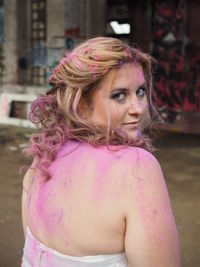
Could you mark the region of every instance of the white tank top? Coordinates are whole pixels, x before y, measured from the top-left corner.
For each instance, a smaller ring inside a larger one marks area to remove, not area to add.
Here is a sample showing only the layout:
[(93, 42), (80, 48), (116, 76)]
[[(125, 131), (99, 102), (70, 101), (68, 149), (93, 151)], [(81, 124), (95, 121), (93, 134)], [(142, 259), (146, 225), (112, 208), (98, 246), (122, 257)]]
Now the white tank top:
[(49, 248), (36, 239), (27, 227), (26, 237), (23, 256), (22, 261), (22, 267), (89, 267), (87, 266), (96, 267), (128, 267), (127, 259), (125, 253), (111, 254), (100, 255), (90, 256), (77, 257), (73, 256), (69, 256)]

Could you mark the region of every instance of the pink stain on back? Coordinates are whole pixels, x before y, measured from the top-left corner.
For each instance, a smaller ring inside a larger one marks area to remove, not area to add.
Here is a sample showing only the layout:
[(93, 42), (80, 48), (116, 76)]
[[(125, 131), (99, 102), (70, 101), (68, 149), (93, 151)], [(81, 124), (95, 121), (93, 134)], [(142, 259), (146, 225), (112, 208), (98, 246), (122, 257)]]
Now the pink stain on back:
[(62, 224), (64, 216), (65, 218), (69, 217), (67, 220), (70, 224), (70, 210), (64, 210), (62, 199), (62, 197), (64, 201), (64, 195), (66, 194), (71, 195), (71, 187), (73, 187), (73, 178), (67, 175), (73, 171), (73, 166), (72, 162), (76, 162), (74, 150), (75, 152), (77, 148), (77, 142), (72, 143), (70, 141), (68, 144), (63, 146), (63, 148), (59, 151), (55, 160), (48, 169), (51, 175), (51, 180), (42, 180), (38, 177), (33, 187), (34, 193), (34, 198), (31, 194), (28, 200), (29, 216), (31, 223), (31, 227), (36, 235), (38, 227), (43, 228), (46, 233), (50, 234), (54, 234), (63, 230), (66, 231), (66, 226), (64, 230)]
[(109, 152), (105, 153), (104, 149), (108, 150), (106, 149), (108, 148), (104, 148), (100, 150), (99, 149), (99, 153), (97, 153), (96, 157), (94, 156), (96, 167), (96, 174), (94, 180), (94, 201), (98, 203), (104, 196), (104, 190), (106, 187), (106, 186), (108, 179), (108, 172), (111, 167), (113, 163), (112, 161), (112, 157), (110, 157), (110, 153), (114, 153), (113, 152)]
[[(138, 204), (140, 211), (141, 216), (145, 231), (152, 240), (152, 241), (157, 243), (162, 246), (168, 242), (168, 238), (169, 232), (171, 236), (175, 236), (175, 242), (172, 243), (173, 249), (176, 253), (176, 266), (180, 266), (179, 243), (177, 238), (176, 240), (176, 235), (178, 236), (176, 231), (176, 227), (174, 221), (173, 214), (171, 209), (170, 202), (167, 201), (162, 203), (159, 203), (154, 200), (154, 195), (149, 195), (148, 192), (145, 192), (144, 182), (145, 182), (147, 187), (150, 186), (156, 186), (158, 181), (152, 177), (153, 173), (149, 173), (149, 179), (146, 179), (143, 183), (142, 180), (138, 180)], [(159, 189), (162, 190), (159, 194), (164, 194), (168, 199), (168, 193), (166, 185), (161, 173), (159, 179), (161, 179), (163, 186)], [(149, 156), (149, 154), (143, 154), (141, 158), (141, 154), (139, 159), (143, 161), (147, 165), (151, 165), (152, 157)], [(160, 227), (162, 223), (166, 224), (164, 228)], [(166, 229), (166, 232), (163, 232), (162, 229)]]
[[(68, 142), (59, 153), (55, 162), (51, 165), (50, 170), (52, 177), (51, 181), (41, 183), (38, 193), (37, 211), (39, 218), (44, 224), (45, 228), (52, 234), (57, 226), (57, 225), (61, 224), (64, 215), (64, 211), (61, 207), (54, 205), (55, 201), (54, 201), (56, 194), (53, 189), (57, 186), (60, 186), (60, 188), (64, 188), (68, 187), (68, 193), (71, 193), (70, 188), (76, 183), (76, 179), (82, 179), (81, 175), (83, 171), (89, 173), (90, 168), (94, 171), (93, 196), (93, 201), (98, 204), (105, 198), (105, 189), (107, 188), (109, 173), (113, 166), (127, 154), (129, 155), (128, 150), (123, 150), (126, 152), (117, 152), (109, 151), (106, 147), (94, 148), (88, 144), (83, 144), (78, 147), (77, 142)], [(140, 167), (141, 161), (145, 161), (148, 165), (151, 159), (148, 155), (144, 153), (141, 155), (139, 151), (141, 151), (136, 149), (137, 153), (137, 163), (135, 167), (136, 171), (136, 183), (138, 191), (137, 198), (137, 203), (139, 207), (141, 216), (148, 233), (149, 230), (149, 226), (153, 226), (163, 211), (166, 215), (166, 219), (170, 226), (171, 231), (174, 231), (174, 227), (171, 216), (172, 216), (167, 207), (163, 206), (161, 210), (155, 209), (152, 199), (147, 196), (145, 190), (145, 181), (139, 176), (137, 176), (137, 171)], [(164, 242), (164, 235), (158, 228), (156, 237), (159, 242)], [(47, 253), (46, 258), (49, 265), (45, 265), (50, 267), (51, 255)], [(80, 170), (76, 170), (77, 162), (79, 163)], [(73, 171), (77, 175), (68, 177)], [(149, 205), (150, 209), (145, 209), (146, 205)], [(66, 240), (64, 245), (68, 246), (68, 242)], [(166, 187), (164, 186), (165, 193), (167, 193)], [(59, 190), (60, 194), (62, 194), (63, 190)], [(55, 179), (55, 177), (59, 177), (59, 179)], [(152, 183), (151, 179), (148, 183)], [(150, 231), (148, 235), (152, 235)]]
[(53, 211), (51, 214), (55, 221), (56, 219), (57, 223), (61, 224), (60, 223), (62, 222), (63, 216), (63, 208), (60, 208), (60, 209)]
[(28, 196), (28, 206), (27, 204), (28, 210), (30, 205), (31, 199), (31, 192)]

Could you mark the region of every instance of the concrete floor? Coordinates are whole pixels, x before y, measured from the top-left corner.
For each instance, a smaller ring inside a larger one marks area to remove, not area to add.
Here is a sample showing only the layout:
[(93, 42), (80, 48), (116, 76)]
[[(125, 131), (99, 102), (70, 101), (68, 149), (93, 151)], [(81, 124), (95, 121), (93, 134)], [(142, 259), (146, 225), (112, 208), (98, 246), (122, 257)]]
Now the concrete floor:
[[(162, 131), (155, 142), (156, 146), (158, 150), (155, 154), (160, 162), (164, 172), (166, 181), (179, 234), (182, 260), (182, 267), (196, 267), (200, 266), (200, 191), (200, 136), (195, 135), (177, 134), (170, 134)], [(22, 148), (28, 141), (32, 130), (28, 129), (4, 126), (0, 126), (0, 145), (1, 150), (0, 157), (0, 249), (0, 267), (11, 267), (20, 266), (24, 241), (23, 236), (20, 213), (21, 205), (20, 201), (21, 195), (22, 177), (18, 173), (19, 167), (27, 162), (22, 154)]]

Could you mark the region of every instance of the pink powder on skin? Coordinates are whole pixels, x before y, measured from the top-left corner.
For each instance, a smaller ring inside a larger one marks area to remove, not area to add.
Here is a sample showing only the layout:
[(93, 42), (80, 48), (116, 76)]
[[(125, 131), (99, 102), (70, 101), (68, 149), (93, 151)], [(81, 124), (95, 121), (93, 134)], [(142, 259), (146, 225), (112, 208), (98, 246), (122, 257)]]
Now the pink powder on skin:
[(61, 208), (57, 210), (56, 210), (51, 213), (51, 215), (57, 222), (59, 225), (62, 221), (63, 217), (63, 209)]
[(31, 199), (31, 192), (28, 196), (28, 206), (27, 204), (28, 210), (30, 205)]
[(105, 187), (107, 180), (107, 174), (109, 167), (108, 161), (109, 159), (104, 157), (104, 159), (103, 159), (98, 167), (96, 176), (94, 180), (94, 192), (93, 190), (94, 196), (94, 200), (95, 202), (99, 202), (103, 196), (104, 187)]
[[(63, 208), (59, 207), (56, 201), (56, 197), (57, 197), (55, 193), (53, 193), (53, 188), (52, 184), (48, 183), (50, 182), (44, 181), (39, 185), (38, 196), (34, 207), (35, 211), (34, 217), (31, 223), (32, 227), (33, 229), (34, 227), (34, 231), (37, 230), (37, 225), (40, 225), (44, 227), (47, 232), (51, 233), (55, 233), (56, 230), (55, 225), (57, 225), (61, 224), (63, 217)], [(30, 216), (31, 218), (31, 213)]]
[(64, 243), (67, 248), (69, 246), (69, 242), (65, 241)]
[[(127, 160), (128, 155), (130, 155), (129, 148), (125, 148), (122, 146), (121, 148), (114, 146), (110, 146), (111, 151), (106, 147), (101, 148), (96, 161), (98, 163), (96, 169), (97, 175), (95, 176), (94, 183), (93, 196), (94, 196), (93, 200), (97, 208), (100, 207), (102, 208), (102, 205), (105, 205), (107, 201), (111, 198), (117, 200), (115, 201), (120, 201), (120, 198), (124, 195), (123, 191), (129, 189), (129, 181), (127, 178), (127, 169), (128, 171), (130, 166), (127, 165), (127, 161), (129, 165), (130, 159)], [(133, 162), (130, 164), (134, 164)], [(134, 149), (136, 148), (131, 148)]]
[(145, 82), (144, 77), (143, 70), (137, 67), (141, 66), (137, 63), (132, 63), (133, 68), (132, 73), (132, 77), (135, 84), (141, 85)]
[(39, 221), (40, 219), (45, 225), (45, 226), (48, 230), (50, 232), (52, 231), (52, 227), (49, 221), (49, 208), (51, 211), (52, 207), (50, 207), (49, 203), (51, 196), (49, 190), (49, 183), (47, 188), (47, 183), (49, 182), (41, 182), (38, 194), (38, 198), (36, 204), (36, 208)]
[[(157, 226), (161, 225), (161, 221), (165, 223), (169, 230), (172, 234), (172, 236), (177, 236), (176, 228), (171, 207), (168, 202), (164, 203), (154, 203), (154, 195), (148, 195), (144, 188), (145, 183), (151, 184), (150, 186), (156, 185), (157, 181), (155, 179), (151, 179), (151, 175), (148, 180), (145, 181), (137, 179), (137, 188), (138, 193), (137, 198), (137, 202), (139, 206), (140, 214), (146, 231), (151, 238), (153, 242), (160, 242), (160, 244), (165, 243), (168, 238), (165, 233), (161, 232), (161, 230)], [(176, 266), (180, 266), (179, 260), (180, 258), (178, 251), (179, 251), (178, 246), (179, 248), (178, 240), (173, 243), (174, 251), (177, 251), (176, 256)], [(152, 160), (149, 154), (143, 154), (142, 157), (139, 155), (140, 160), (144, 162), (148, 167)], [(164, 179), (164, 177), (162, 181), (163, 185), (160, 194), (165, 194), (168, 199), (168, 191)], [(152, 228), (156, 229), (156, 236), (152, 236)], [(159, 207), (159, 209), (155, 209), (155, 205)], [(146, 206), (149, 209), (145, 209)]]
[(46, 230), (50, 233), (52, 233), (56, 231), (57, 230), (57, 226), (55, 229), (55, 225), (60, 225), (62, 221), (63, 217), (63, 209), (56, 204), (56, 199), (53, 194), (49, 193), (46, 193), (44, 188), (42, 189), (41, 189), (39, 198), (37, 204), (37, 212), (39, 216), (39, 218), (42, 222), (44, 225)]
[(139, 130), (137, 131), (137, 135), (136, 139), (139, 140), (140, 140), (142, 135), (141, 130)]
[(139, 84), (143, 84), (144, 80), (143, 71), (139, 69), (138, 70), (138, 74), (137, 75)]
[(28, 196), (28, 201), (27, 204), (28, 202), (27, 206), (28, 210), (31, 202), (32, 195), (31, 191), (33, 184), (34, 180), (34, 176), (32, 174), (31, 179), (30, 187), (29, 191), (30, 189)]
[[(86, 172), (95, 174), (93, 188), (93, 201), (97, 204), (96, 207), (102, 207), (101, 203), (105, 203), (106, 189), (109, 182), (107, 174), (113, 172), (118, 160), (123, 160), (128, 161), (128, 157), (131, 157), (133, 149), (137, 152), (136, 160), (137, 164), (135, 164), (134, 169), (136, 174), (137, 198), (136, 198), (144, 226), (150, 237), (151, 235), (151, 228), (154, 227), (156, 220), (159, 220), (159, 216), (164, 213), (166, 217), (165, 221), (169, 223), (171, 231), (174, 231), (174, 226), (172, 222), (172, 213), (168, 211), (168, 207), (162, 207), (158, 210), (154, 208), (152, 196), (147, 196), (145, 192), (144, 185), (145, 181), (140, 178), (139, 172), (141, 161), (149, 165), (152, 160), (148, 153), (140, 153), (140, 149), (135, 148), (130, 149), (131, 153), (128, 153), (129, 149), (122, 150), (118, 152), (108, 151), (106, 147), (102, 147), (97, 150), (95, 147), (94, 149), (88, 144), (82, 144), (77, 151), (75, 150), (65, 158), (64, 155), (76, 147), (76, 143), (70, 141), (62, 151), (59, 155), (63, 160), (55, 161), (50, 168), (51, 174), (56, 176), (60, 173), (59, 180), (54, 180), (54, 177), (48, 182), (41, 184), (39, 192), (39, 196), (37, 204), (37, 211), (39, 219), (44, 222), (45, 228), (51, 233), (55, 233), (55, 225), (62, 223), (64, 213), (63, 209), (53, 204), (57, 200), (53, 201), (55, 196), (52, 193), (55, 186), (60, 187), (65, 184), (65, 188), (73, 185), (74, 181), (72, 177), (68, 178), (66, 174), (66, 169), (61, 166), (70, 166), (70, 169), (67, 169), (67, 173), (71, 173), (76, 165), (77, 161), (80, 163), (80, 171), (74, 172), (81, 180), (81, 171), (85, 170)], [(157, 229), (156, 241), (160, 242), (164, 242), (165, 235)], [(114, 182), (117, 189), (121, 186), (115, 178)], [(164, 184), (163, 187), (166, 195), (167, 193), (167, 189)], [(151, 209), (146, 210), (145, 207), (150, 204)], [(153, 183), (154, 179), (149, 179), (148, 183)], [(134, 161), (130, 158), (129, 160), (133, 165)], [(127, 183), (126, 179), (124, 179), (124, 183)], [(63, 171), (57, 172), (62, 168)], [(174, 245), (174, 249), (176, 249), (176, 245)], [(60, 193), (63, 192), (61, 188)], [(178, 254), (177, 256), (177, 262), (178, 260)], [(118, 197), (120, 197), (119, 193)], [(50, 261), (50, 257), (48, 261)]]
[(110, 195), (110, 197), (120, 203), (121, 199), (121, 198), (124, 194), (124, 191), (128, 186), (126, 177), (127, 173), (126, 164), (124, 164), (124, 156), (126, 152), (127, 149), (121, 150), (122, 151), (117, 151), (113, 152), (113, 163), (111, 166), (110, 170), (108, 172), (108, 176), (109, 178), (108, 183), (108, 187), (106, 184), (106, 187), (110, 188), (109, 192), (107, 189), (107, 195)]
[[(114, 155), (112, 151), (108, 151), (108, 148), (104, 147), (99, 147), (97, 151), (97, 149), (88, 144), (82, 144), (78, 151), (71, 155), (70, 162), (74, 162), (74, 164), (72, 163), (70, 167), (69, 173), (75, 173), (76, 177), (75, 179), (81, 179), (82, 175), (82, 171), (84, 170), (84, 176), (93, 177), (91, 182), (91, 186), (93, 186), (93, 194), (92, 192), (94, 202), (99, 203), (104, 197), (105, 190), (107, 187), (108, 180), (107, 175), (108, 171), (112, 168), (114, 161), (112, 154)], [(65, 185), (69, 187), (73, 186), (73, 178), (68, 178), (70, 179), (65, 178)], [(82, 181), (77, 181), (78, 185), (82, 184)], [(77, 160), (79, 163), (79, 169), (77, 169)], [(78, 172), (80, 168), (80, 173)], [(86, 159), (90, 159), (89, 161)]]
[[(72, 162), (77, 162), (73, 157), (77, 154), (70, 151), (76, 150), (76, 145), (71, 146), (69, 141), (69, 144), (66, 150), (65, 146), (58, 154), (57, 158), (51, 165), (49, 169), (50, 173), (52, 177), (50, 180), (42, 180), (38, 177), (34, 190), (36, 190), (36, 199), (33, 199), (33, 205), (31, 205), (32, 199), (31, 197), (28, 204), (29, 208), (29, 218), (30, 224), (34, 234), (37, 236), (37, 228), (39, 224), (44, 230), (44, 231), (50, 234), (56, 234), (56, 232), (62, 230), (66, 233), (68, 227), (63, 228), (62, 223), (64, 215), (66, 220), (68, 216), (68, 223), (70, 223), (70, 211), (63, 210), (62, 203), (58, 199), (66, 194), (65, 192), (67, 189), (67, 193), (70, 197), (71, 192), (72, 191), (68, 188), (73, 186), (73, 178), (68, 179), (68, 175), (67, 174), (73, 171), (73, 166)], [(70, 164), (67, 164), (66, 159), (70, 160)], [(63, 166), (68, 166), (66, 172), (66, 168)]]

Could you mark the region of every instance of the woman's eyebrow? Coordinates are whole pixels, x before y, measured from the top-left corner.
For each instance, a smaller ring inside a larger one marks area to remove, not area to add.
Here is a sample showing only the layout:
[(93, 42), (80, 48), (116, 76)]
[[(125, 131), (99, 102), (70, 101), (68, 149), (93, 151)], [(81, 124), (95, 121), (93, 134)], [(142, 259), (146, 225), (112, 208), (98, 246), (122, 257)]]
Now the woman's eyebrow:
[[(131, 90), (130, 85), (126, 85), (124, 86), (114, 87), (114, 85), (110, 92), (117, 92), (123, 90), (123, 91), (127, 91)], [(147, 84), (145, 80), (143, 83), (136, 87), (136, 90), (141, 87), (143, 87), (147, 88)]]
[(145, 82), (139, 85), (138, 88), (143, 87), (147, 87), (147, 85), (146, 80)]
[(121, 87), (112, 88), (111, 90), (111, 94), (113, 92), (123, 91), (127, 91), (131, 89), (130, 88), (125, 86), (121, 86)]

